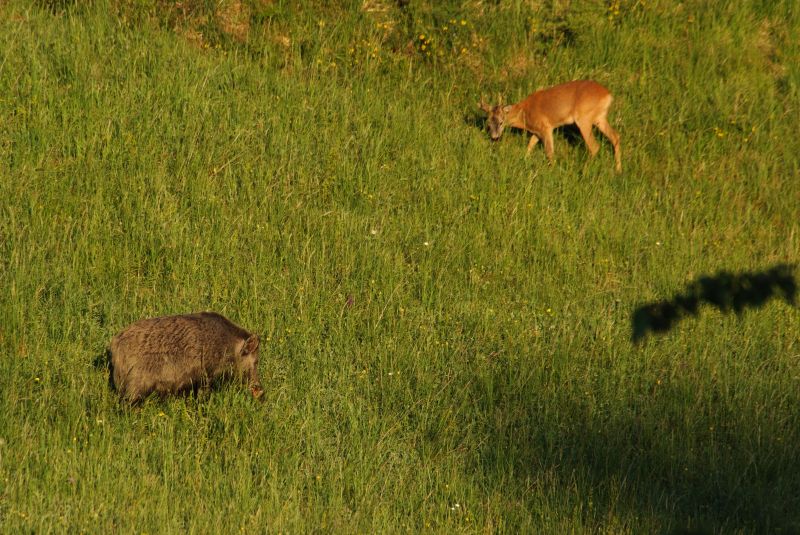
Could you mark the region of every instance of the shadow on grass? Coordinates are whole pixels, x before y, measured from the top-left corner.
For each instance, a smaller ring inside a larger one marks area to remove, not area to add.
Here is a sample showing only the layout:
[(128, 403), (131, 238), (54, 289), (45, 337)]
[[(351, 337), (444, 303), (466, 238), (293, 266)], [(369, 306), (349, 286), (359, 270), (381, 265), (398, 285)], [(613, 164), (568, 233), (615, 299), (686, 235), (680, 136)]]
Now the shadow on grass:
[(55, 16), (66, 12), (79, 5), (78, 0), (37, 0), (33, 3), (38, 7), (48, 11)]
[[(206, 402), (211, 394), (229, 386), (228, 383), (233, 383), (235, 389), (241, 386), (227, 374), (213, 379), (209, 384), (205, 385), (198, 383), (193, 384), (188, 388), (174, 394), (166, 394), (162, 395), (154, 393), (141, 400), (131, 403), (120, 400), (119, 407), (140, 407), (149, 400), (153, 400), (159, 402), (168, 402), (172, 399), (191, 398), (199, 402)], [(114, 369), (110, 349), (106, 348), (102, 352), (98, 352), (92, 359), (92, 365), (98, 372), (102, 371), (107, 373), (107, 379), (109, 391), (117, 396), (119, 392), (114, 381)], [(259, 401), (265, 401), (262, 396)]]
[[(575, 146), (580, 145), (585, 147), (585, 143), (576, 124), (562, 125), (554, 130), (554, 145), (561, 139), (565, 140), (571, 146)], [(489, 138), (487, 127), (487, 118), (484, 112), (480, 111), (477, 109), (466, 112), (463, 118), (464, 123), (470, 127), (478, 129), (486, 135), (487, 139)], [(524, 137), (526, 144), (530, 139), (531, 134), (525, 130), (514, 128), (505, 128), (503, 135), (504, 137), (509, 135)], [(601, 143), (609, 141), (603, 136), (595, 136)], [(540, 151), (544, 144), (540, 142), (539, 145)]]
[(487, 129), (486, 125), (487, 121), (486, 115), (481, 111), (477, 109), (465, 112), (463, 119), (464, 123), (469, 126), (477, 129), (482, 131), (486, 131)]
[[(620, 386), (599, 379), (605, 395), (596, 396), (585, 383), (555, 372), (542, 383), (547, 389), (519, 388), (514, 370), (489, 376), (490, 387), (472, 393), (486, 414), (485, 443), (479, 458), (481, 472), (505, 485), (510, 481), (522, 500), (537, 500), (536, 491), (545, 495), (547, 500), (566, 499), (565, 511), (579, 511), (583, 525), (600, 531), (621, 525), (634, 530), (647, 526), (668, 534), (741, 533), (800, 533), (800, 455), (796, 454), (800, 436), (800, 391), (792, 386), (791, 369), (779, 359), (769, 361), (772, 378), (739, 384), (717, 378), (715, 372), (703, 370), (655, 379), (636, 374)], [(777, 294), (793, 304), (797, 289), (791, 266), (780, 264), (764, 271), (735, 274), (724, 272), (698, 279), (670, 301), (645, 305), (634, 314), (634, 334), (666, 330), (685, 314), (696, 314), (701, 303), (707, 303), (725, 312), (740, 312), (748, 307), (762, 306)], [(678, 316), (662, 310), (680, 309)]]
[[(510, 494), (518, 493), (521, 501), (531, 500), (531, 481), (548, 502), (555, 500), (564, 511), (579, 511), (583, 527), (604, 531), (620, 525), (655, 533), (800, 533), (800, 459), (795, 448), (800, 435), (791, 425), (798, 413), (788, 403), (800, 404), (800, 396), (759, 407), (728, 404), (714, 399), (718, 393), (698, 396), (693, 383), (677, 381), (628, 395), (626, 403), (603, 408), (591, 403), (580, 403), (577, 391), (542, 400), (535, 393), (496, 408), (505, 413), (504, 421), (487, 430), (488, 441), (481, 454), (481, 472), (502, 482)], [(534, 491), (532, 505), (542, 499)]]
[(712, 276), (702, 276), (690, 284), (685, 292), (676, 294), (672, 299), (641, 305), (632, 313), (632, 342), (639, 343), (649, 332), (658, 333), (667, 332), (686, 316), (698, 316), (700, 306), (705, 303), (714, 307), (724, 313), (734, 312), (740, 314), (747, 308), (762, 307), (773, 297), (780, 296), (788, 303), (794, 305), (797, 292), (797, 283), (794, 276), (794, 266), (787, 264), (779, 264), (765, 271), (734, 274), (724, 271)]

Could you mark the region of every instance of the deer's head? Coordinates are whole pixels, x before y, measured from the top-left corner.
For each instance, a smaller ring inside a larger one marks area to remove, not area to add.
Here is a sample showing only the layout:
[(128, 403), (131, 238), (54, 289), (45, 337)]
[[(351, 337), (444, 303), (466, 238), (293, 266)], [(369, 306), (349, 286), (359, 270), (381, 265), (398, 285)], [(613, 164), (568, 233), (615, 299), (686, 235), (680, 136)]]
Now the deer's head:
[(505, 127), (507, 118), (507, 114), (511, 107), (511, 106), (502, 106), (502, 100), (498, 97), (499, 104), (495, 106), (491, 106), (485, 103), (482, 98), (478, 105), (483, 111), (487, 113), (487, 126), (492, 140), (495, 141), (501, 137)]

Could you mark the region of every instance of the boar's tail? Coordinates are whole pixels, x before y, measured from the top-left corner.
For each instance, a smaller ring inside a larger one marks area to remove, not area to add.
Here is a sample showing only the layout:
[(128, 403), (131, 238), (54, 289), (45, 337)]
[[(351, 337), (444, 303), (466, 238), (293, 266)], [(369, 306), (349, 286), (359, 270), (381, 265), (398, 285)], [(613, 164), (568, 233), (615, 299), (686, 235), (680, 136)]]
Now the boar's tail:
[(111, 352), (110, 348), (105, 348), (103, 352), (98, 353), (93, 359), (92, 363), (95, 369), (100, 370), (106, 369), (108, 372), (108, 377), (109, 385), (112, 390), (116, 390), (113, 378), (113, 373), (114, 369), (111, 357)]
[(105, 353), (108, 370), (108, 380), (110, 391), (117, 392), (116, 384), (114, 380), (114, 366), (113, 361), (111, 357), (112, 356), (110, 348), (107, 348)]

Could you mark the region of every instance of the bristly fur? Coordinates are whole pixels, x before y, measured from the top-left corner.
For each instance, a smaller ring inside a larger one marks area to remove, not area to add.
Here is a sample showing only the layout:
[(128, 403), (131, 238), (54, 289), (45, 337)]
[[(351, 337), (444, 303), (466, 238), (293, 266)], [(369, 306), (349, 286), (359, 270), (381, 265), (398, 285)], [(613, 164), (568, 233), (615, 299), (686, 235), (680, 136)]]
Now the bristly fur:
[(248, 383), (256, 398), (263, 392), (257, 370), (259, 337), (250, 333), (219, 314), (211, 312), (197, 313), (140, 320), (130, 325), (113, 338), (110, 345), (110, 372), (119, 395), (129, 402), (136, 402), (153, 393), (165, 395), (198, 388), (207, 388), (216, 378), (234, 376), (240, 377)]

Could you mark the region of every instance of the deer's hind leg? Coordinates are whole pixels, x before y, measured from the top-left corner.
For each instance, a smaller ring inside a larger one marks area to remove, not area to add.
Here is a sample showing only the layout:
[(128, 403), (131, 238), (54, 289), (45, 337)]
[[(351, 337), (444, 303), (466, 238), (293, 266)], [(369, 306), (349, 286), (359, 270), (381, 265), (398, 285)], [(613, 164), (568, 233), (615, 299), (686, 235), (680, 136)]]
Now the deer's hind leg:
[(593, 158), (599, 150), (599, 145), (592, 132), (592, 122), (585, 120), (578, 120), (576, 123), (585, 142)]
[(621, 158), (620, 137), (617, 131), (609, 124), (604, 113), (595, 123), (598, 128), (609, 140), (612, 144), (614, 149), (615, 163), (616, 163), (615, 168), (617, 172), (621, 171)]
[(543, 139), (545, 152), (548, 159), (551, 164), (553, 163), (554, 150), (553, 131), (551, 127), (550, 129), (543, 131)]

